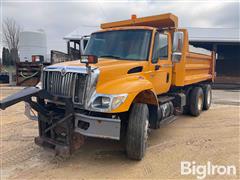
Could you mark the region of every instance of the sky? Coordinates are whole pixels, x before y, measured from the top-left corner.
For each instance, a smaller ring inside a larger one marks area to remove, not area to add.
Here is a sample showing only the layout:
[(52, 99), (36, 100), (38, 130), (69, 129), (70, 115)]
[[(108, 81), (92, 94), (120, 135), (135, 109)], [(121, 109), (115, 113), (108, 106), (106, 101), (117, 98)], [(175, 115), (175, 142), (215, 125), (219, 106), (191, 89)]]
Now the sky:
[(20, 1), (2, 0), (1, 7), (1, 21), (7, 17), (14, 18), (23, 30), (30, 30), (44, 29), (47, 36), (47, 45), (49, 53), (51, 49), (58, 50), (66, 52), (66, 43), (62, 38), (77, 28), (82, 35), (87, 35), (99, 29), (100, 23), (129, 19), (131, 14), (135, 14), (139, 17), (154, 15), (165, 13), (173, 13), (179, 17), (179, 27), (219, 28), (239, 28), (239, 18), (240, 8), (239, 1), (217, 0), (205, 1), (193, 1), (187, 0), (183, 1), (179, 0), (169, 1), (158, 1), (154, 0), (144, 1), (139, 0), (137, 1), (100, 1), (102, 0), (94, 1), (56, 1), (52, 0), (44, 1)]

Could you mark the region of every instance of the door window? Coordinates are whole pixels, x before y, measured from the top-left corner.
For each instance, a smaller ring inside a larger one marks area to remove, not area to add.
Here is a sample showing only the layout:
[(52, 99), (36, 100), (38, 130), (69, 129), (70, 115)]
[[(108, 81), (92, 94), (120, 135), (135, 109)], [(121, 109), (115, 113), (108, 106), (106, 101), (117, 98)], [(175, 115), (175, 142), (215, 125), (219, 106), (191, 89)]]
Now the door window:
[(169, 59), (168, 58), (168, 36), (165, 34), (161, 34), (163, 33), (156, 32), (155, 36), (154, 45), (152, 60), (152, 63), (157, 63), (158, 61), (158, 59), (163, 60)]

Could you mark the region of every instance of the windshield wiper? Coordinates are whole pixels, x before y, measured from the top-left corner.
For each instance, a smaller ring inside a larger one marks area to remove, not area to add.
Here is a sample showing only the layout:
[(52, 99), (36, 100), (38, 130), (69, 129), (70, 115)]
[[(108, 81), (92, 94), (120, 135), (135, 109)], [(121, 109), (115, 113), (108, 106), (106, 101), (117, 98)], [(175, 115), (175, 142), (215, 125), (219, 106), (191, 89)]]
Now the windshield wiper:
[(101, 55), (103, 56), (99, 56), (99, 58), (109, 58), (120, 59), (122, 57), (111, 55)]

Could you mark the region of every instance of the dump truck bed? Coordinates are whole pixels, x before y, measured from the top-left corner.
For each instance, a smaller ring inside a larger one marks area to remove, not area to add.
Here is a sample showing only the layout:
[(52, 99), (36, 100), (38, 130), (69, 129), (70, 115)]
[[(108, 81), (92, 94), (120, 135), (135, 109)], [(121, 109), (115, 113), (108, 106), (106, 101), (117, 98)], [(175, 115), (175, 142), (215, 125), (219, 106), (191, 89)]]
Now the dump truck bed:
[(215, 77), (215, 73), (214, 69), (215, 63), (215, 56), (214, 54), (210, 55), (205, 55), (197, 53), (187, 52), (184, 59), (179, 63), (174, 64), (172, 85), (175, 86), (184, 86), (201, 82), (205, 81), (209, 81), (213, 82)]

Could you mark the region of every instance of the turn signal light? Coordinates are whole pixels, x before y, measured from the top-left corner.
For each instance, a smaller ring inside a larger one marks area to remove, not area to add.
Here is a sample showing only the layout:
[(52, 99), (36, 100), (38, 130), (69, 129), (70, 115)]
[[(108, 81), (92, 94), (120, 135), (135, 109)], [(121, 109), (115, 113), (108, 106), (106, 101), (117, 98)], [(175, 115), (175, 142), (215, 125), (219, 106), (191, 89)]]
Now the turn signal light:
[(90, 64), (96, 64), (98, 61), (98, 57), (94, 55), (85, 55), (81, 56), (81, 60), (80, 58), (81, 63)]

